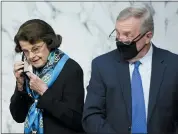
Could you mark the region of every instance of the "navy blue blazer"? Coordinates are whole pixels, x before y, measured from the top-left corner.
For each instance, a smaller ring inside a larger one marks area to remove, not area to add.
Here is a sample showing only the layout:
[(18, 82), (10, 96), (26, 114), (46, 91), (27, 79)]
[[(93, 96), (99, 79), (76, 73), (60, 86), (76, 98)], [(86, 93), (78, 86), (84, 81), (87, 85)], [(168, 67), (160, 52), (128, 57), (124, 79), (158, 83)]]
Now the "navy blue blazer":
[[(96, 58), (92, 61), (92, 69), (91, 78), (89, 84), (87, 88), (87, 94), (83, 114), (83, 122), (82, 120), (84, 130), (89, 133), (131, 133), (132, 106), (131, 97), (131, 89), (129, 67), (129, 63), (125, 61), (122, 61), (119, 55), (119, 51), (117, 49), (105, 54), (104, 54)], [(151, 75), (149, 99), (148, 112), (148, 116), (147, 123), (148, 133), (173, 133), (176, 131), (178, 118), (178, 55), (172, 53), (166, 50), (158, 48), (153, 45), (152, 70)]]

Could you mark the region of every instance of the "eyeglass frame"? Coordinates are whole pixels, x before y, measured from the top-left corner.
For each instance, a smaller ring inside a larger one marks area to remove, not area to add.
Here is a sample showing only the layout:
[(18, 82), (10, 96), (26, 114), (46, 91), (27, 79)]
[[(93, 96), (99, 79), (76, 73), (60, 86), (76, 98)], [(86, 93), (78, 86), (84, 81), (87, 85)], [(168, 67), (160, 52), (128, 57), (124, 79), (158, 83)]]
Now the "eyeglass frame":
[[(128, 42), (130, 43), (126, 43), (122, 42), (126, 45), (130, 45), (132, 42), (136, 42), (139, 41), (144, 35), (145, 37), (145, 35), (148, 31), (145, 32), (145, 33), (141, 35), (142, 34), (141, 33), (136, 36), (135, 38), (130, 41)], [(115, 30), (117, 33), (117, 31), (115, 28), (114, 30), (112, 30), (112, 31), (109, 35), (109, 39)], [(119, 41), (116, 36), (115, 41), (118, 42)], [(142, 36), (139, 38), (137, 37), (141, 36), (140, 35)], [(135, 40), (136, 38), (137, 40)], [(138, 39), (137, 39), (137, 38), (138, 38)]]
[[(29, 53), (27, 55), (22, 49), (22, 51), (26, 57), (28, 57), (31, 51), (33, 54), (38, 54), (41, 50), (42, 46), (46, 43), (41, 44), (43, 45), (37, 46), (33, 46), (31, 50), (27, 52)], [(37, 47), (37, 50), (32, 50), (35, 49), (36, 49)]]

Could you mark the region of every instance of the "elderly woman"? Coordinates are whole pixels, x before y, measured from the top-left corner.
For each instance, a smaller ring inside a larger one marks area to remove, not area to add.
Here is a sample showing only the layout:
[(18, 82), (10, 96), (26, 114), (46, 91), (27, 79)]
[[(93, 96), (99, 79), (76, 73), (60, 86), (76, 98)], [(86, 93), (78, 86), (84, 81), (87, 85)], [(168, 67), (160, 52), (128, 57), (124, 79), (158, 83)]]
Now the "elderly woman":
[[(11, 98), (10, 109), (11, 114), (14, 120), (19, 123), (24, 123), (24, 133), (35, 133), (54, 134), (58, 133), (62, 134), (83, 132), (81, 123), (84, 100), (83, 70), (77, 62), (70, 58), (63, 52), (59, 49), (62, 39), (61, 35), (56, 35), (54, 31), (50, 25), (43, 21), (38, 19), (34, 19), (26, 22), (19, 28), (19, 30), (15, 36), (14, 40), (16, 44), (15, 51), (18, 53), (22, 52), (23, 54), (22, 59), (24, 60), (19, 61), (14, 64), (14, 74), (16, 78), (16, 86), (15, 91)], [(30, 68), (32, 69), (30, 72)]]

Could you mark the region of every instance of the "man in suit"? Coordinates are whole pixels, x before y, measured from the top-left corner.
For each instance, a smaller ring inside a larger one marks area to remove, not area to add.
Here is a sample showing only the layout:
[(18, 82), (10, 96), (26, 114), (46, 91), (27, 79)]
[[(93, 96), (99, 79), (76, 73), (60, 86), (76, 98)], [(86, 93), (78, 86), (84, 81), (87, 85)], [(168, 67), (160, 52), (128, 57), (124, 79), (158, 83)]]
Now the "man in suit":
[(92, 69), (91, 78), (87, 90), (87, 95), (84, 107), (83, 120), (83, 126), (85, 131), (89, 133), (151, 133), (176, 133), (178, 114), (178, 56), (166, 50), (158, 48), (151, 42), (154, 32), (154, 24), (153, 17), (149, 10), (145, 7), (132, 6), (121, 11), (117, 18), (115, 28), (112, 34), (115, 32), (117, 49), (102, 55), (96, 58), (92, 61)]

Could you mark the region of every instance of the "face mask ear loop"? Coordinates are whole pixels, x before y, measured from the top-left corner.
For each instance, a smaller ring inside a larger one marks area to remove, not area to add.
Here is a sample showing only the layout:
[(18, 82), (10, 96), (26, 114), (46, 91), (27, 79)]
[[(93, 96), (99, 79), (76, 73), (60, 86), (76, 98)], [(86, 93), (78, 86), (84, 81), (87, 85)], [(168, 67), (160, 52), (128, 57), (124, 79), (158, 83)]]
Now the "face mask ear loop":
[[(145, 48), (146, 44), (137, 52), (139, 53)], [(148, 32), (145, 32), (135, 43), (140, 40), (143, 36), (146, 36), (144, 35)]]
[[(140, 34), (135, 38), (131, 41), (133, 42), (137, 42), (145, 36), (145, 34), (149, 31), (145, 32), (139, 39), (138, 37), (142, 34)], [(138, 39), (135, 41), (134, 41), (137, 37)]]

